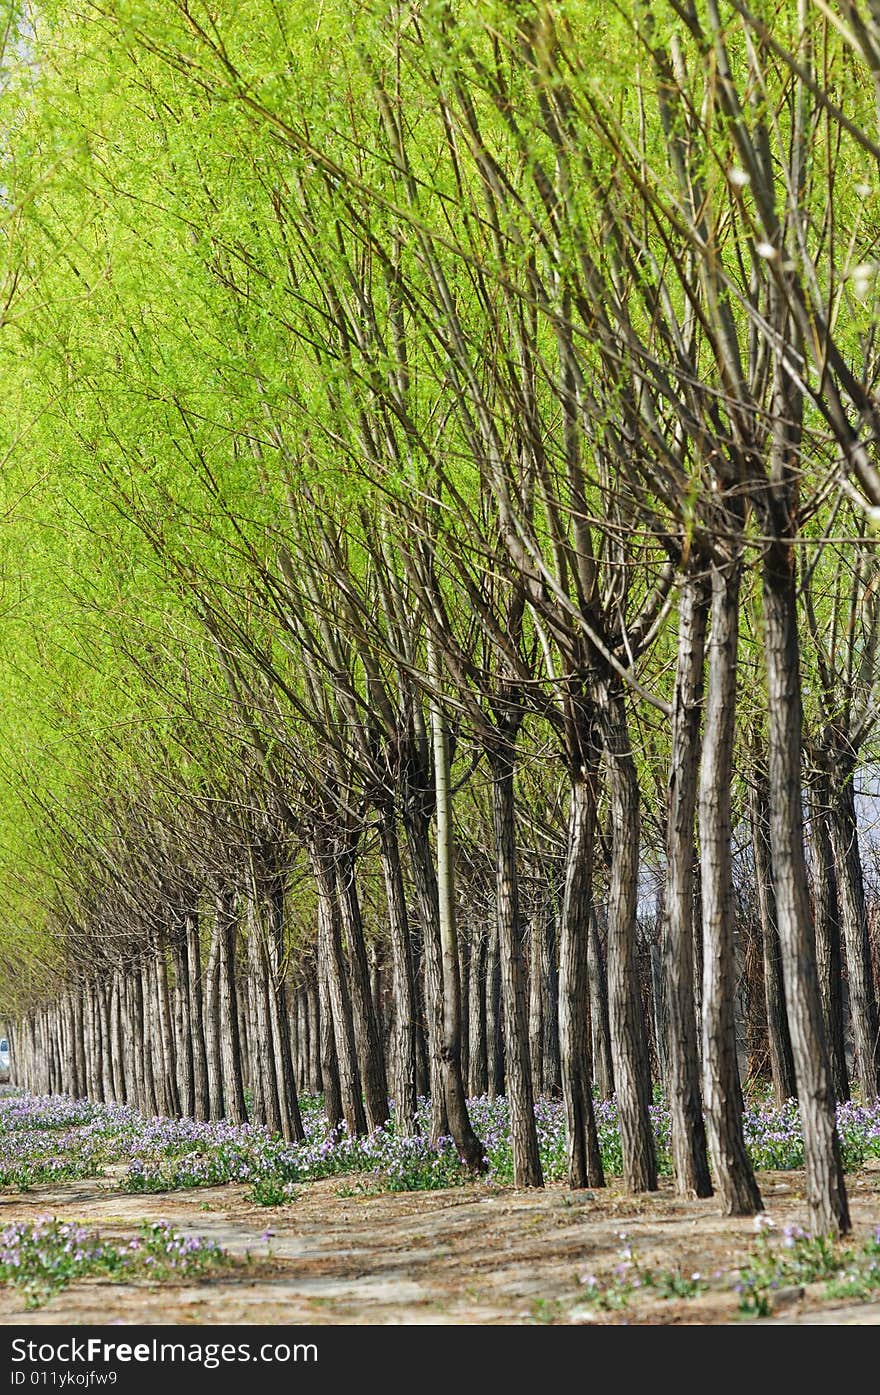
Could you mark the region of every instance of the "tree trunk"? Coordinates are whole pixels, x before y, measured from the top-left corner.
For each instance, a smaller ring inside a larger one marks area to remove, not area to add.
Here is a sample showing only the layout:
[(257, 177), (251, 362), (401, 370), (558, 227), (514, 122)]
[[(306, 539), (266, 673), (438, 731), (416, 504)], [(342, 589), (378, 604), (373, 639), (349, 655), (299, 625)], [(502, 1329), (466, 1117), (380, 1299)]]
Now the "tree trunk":
[(759, 913), (756, 901), (744, 908), (744, 914), (740, 917), (738, 930), (742, 947), (743, 970), (740, 988), (745, 1028), (746, 1082), (760, 1082), (769, 1079), (770, 1052), (766, 1010), (763, 938)]
[(771, 840), (785, 991), (804, 1139), (806, 1196), (813, 1234), (848, 1233), (850, 1223), (836, 1123), (835, 1102), (819, 990), (814, 931), (810, 916), (803, 834), (801, 779), (802, 714), (795, 578), (793, 548), (779, 540), (765, 552), (763, 572), (763, 602), (769, 724), (768, 730)]
[(520, 1187), (543, 1187), (543, 1176), (539, 1154), (528, 1040), (516, 852), (513, 760), (507, 752), (495, 752), (490, 757), (493, 785), (493, 817), (496, 852), (496, 908), (500, 951), (508, 1098), (513, 1159), (514, 1185)]
[(596, 1091), (602, 1100), (611, 1100), (615, 1093), (608, 997), (606, 958), (599, 927), (599, 921), (595, 903), (590, 908), (587, 970), (588, 974), (592, 1049), (593, 1073)]
[(694, 952), (693, 964), (694, 986), (694, 1008), (697, 1031), (697, 1050), (702, 1074), (703, 1062), (703, 978), (704, 972), (702, 878), (700, 860), (695, 848), (693, 856), (694, 872), (693, 914)]
[(159, 1027), (162, 1044), (163, 1076), (162, 1085), (165, 1113), (172, 1117), (180, 1117), (180, 1102), (177, 1088), (175, 1043), (169, 991), (167, 964), (164, 940), (160, 937), (154, 959), (154, 975)]
[(218, 921), (219, 956), (219, 1005), (221, 1056), (223, 1079), (223, 1089), (226, 1117), (233, 1123), (247, 1123), (247, 1113), (245, 1104), (235, 959), (236, 955), (237, 924), (232, 894), (224, 891), (216, 897), (216, 913)]
[[(94, 1101), (104, 1102), (103, 1071), (103, 1058), (96, 986), (90, 983), (87, 996), (88, 1010), (87, 1016), (88, 1038), (90, 1049), (90, 1096)], [(41, 1071), (45, 1072), (46, 1062), (45, 1052), (40, 1044), (39, 1051), (39, 1059)], [(48, 1093), (48, 1082), (44, 1074), (42, 1084), (43, 1091)], [(37, 1016), (36, 1023), (36, 1031), (40, 1030), (41, 1025)]]
[(484, 984), (487, 1057), (487, 1092), (490, 1099), (494, 1099), (503, 1094), (505, 1086), (505, 1058), (503, 1034), (503, 1019), (501, 1007), (501, 981), (500, 950), (497, 918), (489, 925), (486, 948), (486, 967)]
[(117, 970), (112, 974), (109, 1002), (109, 1011), (111, 1042), (111, 1056), (114, 1091), (114, 1096), (118, 1103), (126, 1104), (128, 1096), (125, 1055), (126, 1037), (125, 1021), (122, 1001), (123, 989), (123, 981), (121, 971)]
[(313, 862), (319, 893), (319, 958), (323, 959), (326, 970), (343, 1112), (349, 1131), (353, 1136), (367, 1134), (367, 1122), (362, 1096), (350, 994), (344, 959), (341, 922), (333, 857), (321, 848), (313, 852)]
[(383, 1046), (372, 998), (369, 967), (355, 873), (355, 853), (349, 846), (338, 852), (336, 860), (339, 904), (349, 953), (350, 988), (361, 1080), (370, 1132), (385, 1125), (389, 1117), (387, 1082), (385, 1074)]
[(236, 997), (236, 1007), (239, 1037), (238, 1057), (240, 1064), (243, 1088), (245, 1092), (254, 1088), (252, 1064), (252, 1052), (259, 1049), (252, 1027), (250, 1009), (251, 1000), (248, 991), (238, 991)]
[(321, 1041), (321, 1011), (317, 975), (317, 970), (309, 973), (306, 985), (306, 998), (309, 1032), (309, 1067), (308, 1090), (314, 1094), (322, 1093), (324, 1089), (322, 1070)]
[[(102, 1091), (104, 1100), (110, 1102), (115, 1100), (112, 1054), (112, 1036), (110, 1028), (109, 999), (109, 991), (106, 983), (96, 984), (96, 1002), (102, 1054)], [(54, 1076), (54, 1061), (52, 1051), (54, 1044), (54, 1035), (49, 1030), (47, 1013), (47, 1032), (49, 1036), (49, 1064)], [(49, 1087), (54, 1091), (58, 1087), (53, 1078)]]
[(468, 1094), (473, 1098), (485, 1095), (488, 1087), (487, 1048), (485, 1004), (485, 961), (486, 937), (482, 926), (474, 925), (471, 932), (469, 983), (469, 1063)]
[(841, 924), (848, 974), (850, 1018), (855, 1050), (854, 1075), (858, 1082), (863, 1103), (873, 1103), (880, 1092), (880, 1036), (862, 866), (859, 844), (852, 771), (846, 767), (833, 775), (834, 790), (829, 819), (839, 894)]
[[(438, 916), (442, 971), (442, 1053), (444, 1088), (450, 1131), (462, 1162), (472, 1173), (483, 1173), (486, 1169), (483, 1145), (473, 1129), (468, 1111), (461, 1073), (460, 1052), (460, 1029), (461, 1007), (455, 908), (454, 856), (449, 744), (445, 716), (438, 702), (431, 702), (430, 714), (436, 797), (436, 824)], [(433, 645), (429, 643), (429, 667), (433, 682), (440, 684), (439, 664)]]
[(467, 1094), (470, 1066), (470, 1023), (469, 1000), (470, 962), (470, 926), (466, 923), (458, 925), (459, 965), (459, 976), (461, 1000), (461, 1040), (460, 1047), (462, 1079)]
[(325, 1114), (328, 1126), (331, 1131), (340, 1127), (344, 1119), (341, 1088), (330, 985), (330, 972), (325, 947), (325, 933), (322, 927), (323, 913), (319, 906), (317, 970), (319, 1009), (318, 1027)]
[(205, 1012), (205, 1033), (210, 1119), (216, 1121), (225, 1118), (221, 1042), (220, 980), (220, 914), (215, 915), (206, 973)]
[(735, 717), (739, 590), (739, 560), (712, 566), (712, 618), (706, 711), (699, 794), (699, 826), (701, 849), (704, 975), (703, 986), (703, 1049), (704, 1095), (710, 1149), (716, 1184), (725, 1215), (749, 1215), (763, 1208), (743, 1134), (741, 1092), (736, 1058), (733, 888), (731, 854), (731, 787)]
[[(86, 1097), (87, 1091), (86, 1054), (85, 1049), (83, 995), (81, 986), (75, 989), (73, 997), (73, 1024), (76, 1058), (76, 1080), (75, 1093), (78, 1098)], [(141, 996), (140, 1028), (141, 1038), (146, 1049), (146, 1035), (143, 1028), (143, 1006)], [(140, 972), (136, 970), (137, 980), (140, 988)]]
[(712, 1194), (705, 1127), (702, 1108), (694, 977), (695, 942), (693, 916), (694, 902), (694, 827), (700, 759), (700, 726), (708, 603), (708, 589), (701, 579), (688, 576), (683, 583), (679, 603), (678, 649), (672, 719), (667, 836), (667, 872), (662, 953), (666, 1000), (668, 1077), (665, 1089), (670, 1110), (672, 1159), (677, 1193), (682, 1196), (708, 1197)]
[(369, 960), (370, 986), (370, 992), (380, 1040), (382, 1044), (383, 1053), (387, 1056), (387, 1030), (383, 973), (383, 962), (378, 943), (374, 941), (371, 946)]
[(544, 1032), (544, 1015), (546, 996), (544, 976), (543, 931), (543, 916), (538, 912), (532, 917), (529, 927), (528, 1015), (528, 1036), (533, 1087), (536, 1094), (543, 1090)]
[(176, 1078), (180, 1110), (184, 1117), (195, 1118), (195, 1080), (194, 1069), (195, 1031), (191, 1016), (191, 992), (189, 980), (187, 941), (187, 916), (174, 921), (170, 938), (170, 944), (174, 974), (174, 988), (173, 995), (177, 1073)]
[(138, 967), (136, 974), (136, 986), (144, 1035), (144, 1049), (142, 1055), (144, 1082), (145, 1108), (149, 1116), (158, 1116), (160, 1112), (160, 1103), (157, 1084), (158, 1066), (156, 1055), (154, 1015), (148, 963), (145, 959)]
[(663, 964), (660, 940), (663, 912), (661, 908), (656, 932), (649, 940), (646, 947), (647, 967), (647, 988), (652, 1027), (652, 1043), (657, 1077), (665, 1086), (668, 1081), (669, 1072), (668, 1059), (668, 1023), (665, 986), (663, 975)]
[(815, 910), (814, 914), (818, 976), (835, 1098), (839, 1102), (849, 1099), (850, 1095), (846, 1056), (842, 984), (842, 964), (838, 889), (833, 850), (828, 824), (830, 807), (830, 789), (826, 776), (818, 773), (810, 790), (812, 858)]
[(439, 923), (437, 879), (430, 844), (428, 824), (421, 810), (406, 809), (404, 813), (404, 823), (410, 860), (418, 897), (421, 924), (424, 1012), (427, 1029), (426, 1051), (431, 1105), (430, 1135), (433, 1142), (450, 1133), (442, 1063), (443, 1013), (443, 970)]
[(566, 1117), (569, 1186), (573, 1188), (604, 1187), (604, 1176), (592, 1098), (591, 1040), (587, 969), (588, 941), (595, 824), (595, 784), (587, 777), (574, 779), (571, 784), (565, 883), (559, 933), (559, 1005), (558, 1012), (562, 1091)]
[(757, 896), (762, 935), (765, 1003), (772, 1077), (777, 1103), (781, 1105), (796, 1095), (794, 1064), (786, 1007), (777, 919), (769, 825), (769, 790), (762, 770), (763, 753), (756, 750), (755, 773), (749, 791), (749, 811)]
[[(550, 895), (540, 914), (542, 930), (540, 941), (542, 960), (541, 982), (543, 998), (543, 1021), (544, 1025), (541, 1085), (542, 1094), (561, 1099), (561, 1073), (559, 1031), (559, 984), (556, 949), (556, 921), (558, 908), (555, 895)], [(590, 962), (588, 953), (588, 972)]]
[(129, 1048), (130, 1069), (129, 1076), (130, 1087), (129, 1100), (143, 1116), (149, 1114), (146, 1099), (144, 1073), (144, 1057), (146, 1053), (146, 1039), (140, 978), (137, 968), (129, 964), (124, 971), (124, 1028)]
[(614, 696), (602, 702), (604, 747), (608, 766), (612, 836), (612, 859), (608, 905), (607, 971), (610, 1027), (625, 1186), (631, 1192), (656, 1190), (657, 1184), (656, 1158), (650, 1111), (652, 1096), (647, 1040), (640, 986), (636, 920), (640, 842), (638, 782), (623, 710), (623, 696)]
[(269, 1012), (269, 976), (260, 905), (253, 887), (248, 900), (247, 924), (248, 978), (252, 1050), (251, 1057), (251, 1074), (253, 1097), (252, 1116), (255, 1122), (264, 1124), (272, 1133), (281, 1133), (281, 1114), (276, 1066)]
[(279, 875), (271, 879), (268, 891), (266, 952), (268, 973), (268, 1000), (271, 1037), (275, 1064), (282, 1137), (289, 1142), (303, 1140), (305, 1136), (297, 1094), (290, 1034), (290, 1018), (284, 982), (284, 947), (285, 907), (283, 878)]
[(192, 1035), (193, 1084), (194, 1092), (193, 1109), (195, 1120), (206, 1121), (211, 1117), (210, 1095), (203, 1009), (203, 995), (201, 969), (201, 953), (198, 912), (190, 909), (185, 917), (185, 931), (189, 1001), (189, 1013)]

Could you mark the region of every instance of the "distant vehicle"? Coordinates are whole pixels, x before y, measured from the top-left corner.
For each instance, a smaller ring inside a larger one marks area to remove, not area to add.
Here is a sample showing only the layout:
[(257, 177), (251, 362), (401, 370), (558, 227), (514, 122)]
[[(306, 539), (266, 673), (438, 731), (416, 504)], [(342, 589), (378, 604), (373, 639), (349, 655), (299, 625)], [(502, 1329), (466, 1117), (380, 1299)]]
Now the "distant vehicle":
[(9, 1043), (7, 1038), (4, 1037), (0, 1039), (0, 1083), (7, 1083), (10, 1078), (10, 1058)]

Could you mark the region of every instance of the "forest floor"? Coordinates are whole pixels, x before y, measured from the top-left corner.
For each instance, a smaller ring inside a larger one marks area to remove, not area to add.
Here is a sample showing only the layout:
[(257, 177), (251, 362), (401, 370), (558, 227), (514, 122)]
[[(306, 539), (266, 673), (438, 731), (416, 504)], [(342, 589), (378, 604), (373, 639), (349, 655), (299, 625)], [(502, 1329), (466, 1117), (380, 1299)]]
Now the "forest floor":
[[(614, 1184), (596, 1193), (572, 1193), (557, 1185), (537, 1193), (478, 1183), (430, 1192), (370, 1194), (358, 1191), (358, 1179), (335, 1178), (298, 1185), (294, 1201), (281, 1207), (258, 1206), (239, 1185), (137, 1196), (121, 1192), (112, 1174), (102, 1179), (40, 1186), (25, 1194), (0, 1193), (0, 1227), (50, 1214), (96, 1227), (104, 1238), (127, 1239), (146, 1220), (167, 1219), (175, 1228), (215, 1239), (233, 1258), (233, 1263), (194, 1280), (156, 1284), (83, 1278), (30, 1312), (16, 1289), (0, 1290), (0, 1323), (17, 1325), (134, 1323), (213, 1324), (476, 1324), (547, 1323), (714, 1324), (756, 1320), (740, 1313), (735, 1281), (761, 1245), (752, 1219), (721, 1217), (716, 1200), (686, 1201), (674, 1197), (668, 1178), (655, 1195), (623, 1196)], [(824, 1281), (774, 1290), (766, 1323), (880, 1324), (880, 1294), (865, 1302), (828, 1299)], [(806, 1225), (802, 1172), (760, 1173), (759, 1178), (775, 1243), (786, 1225)], [(880, 1224), (880, 1162), (848, 1177), (855, 1241), (864, 1243)], [(625, 1274), (653, 1272), (654, 1282), (636, 1287), (620, 1277), (622, 1253), (631, 1263)], [(661, 1296), (677, 1286), (709, 1286), (691, 1297)], [(599, 1290), (606, 1295), (604, 1307), (591, 1300)]]

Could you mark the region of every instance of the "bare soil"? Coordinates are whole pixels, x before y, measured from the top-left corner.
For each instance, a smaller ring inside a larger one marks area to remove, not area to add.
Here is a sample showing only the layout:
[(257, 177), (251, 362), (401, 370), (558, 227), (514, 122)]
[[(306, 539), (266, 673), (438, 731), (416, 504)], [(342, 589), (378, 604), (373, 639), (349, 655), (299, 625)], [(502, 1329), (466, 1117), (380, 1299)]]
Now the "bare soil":
[[(213, 1324), (490, 1324), (553, 1323), (719, 1324), (742, 1321), (733, 1284), (756, 1239), (752, 1219), (721, 1217), (717, 1202), (676, 1199), (667, 1180), (655, 1195), (625, 1196), (613, 1185), (594, 1193), (572, 1193), (557, 1185), (535, 1193), (478, 1183), (445, 1191), (372, 1195), (355, 1192), (360, 1180), (338, 1178), (299, 1186), (295, 1200), (281, 1208), (254, 1205), (240, 1186), (143, 1196), (120, 1193), (111, 1177), (36, 1189), (24, 1195), (0, 1194), (0, 1225), (48, 1214), (89, 1223), (106, 1236), (126, 1237), (144, 1220), (167, 1219), (178, 1229), (207, 1236), (221, 1243), (236, 1261), (198, 1281), (120, 1284), (97, 1278), (80, 1281), (31, 1312), (12, 1288), (0, 1288), (0, 1323), (18, 1325), (136, 1323)], [(638, 1290), (619, 1311), (596, 1310), (580, 1277), (612, 1278), (624, 1243), (630, 1244), (641, 1267), (704, 1276), (711, 1290), (689, 1299), (664, 1299), (650, 1289)], [(822, 1283), (778, 1293), (769, 1322), (879, 1324), (880, 1303), (828, 1302)], [(802, 1173), (762, 1173), (765, 1206), (777, 1224), (806, 1224)], [(848, 1179), (856, 1240), (864, 1240), (880, 1222), (880, 1164)]]

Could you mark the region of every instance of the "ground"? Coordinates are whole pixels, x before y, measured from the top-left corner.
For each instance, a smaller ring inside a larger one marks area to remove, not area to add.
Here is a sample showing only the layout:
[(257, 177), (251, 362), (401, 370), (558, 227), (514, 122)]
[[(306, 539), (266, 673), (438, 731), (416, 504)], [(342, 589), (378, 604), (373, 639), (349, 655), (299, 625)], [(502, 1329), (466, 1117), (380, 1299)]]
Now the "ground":
[[(294, 1201), (282, 1207), (263, 1207), (249, 1201), (244, 1186), (148, 1195), (121, 1194), (112, 1177), (36, 1188), (27, 1194), (0, 1194), (0, 1226), (49, 1214), (94, 1225), (107, 1238), (133, 1234), (144, 1219), (168, 1219), (175, 1227), (219, 1241), (238, 1262), (196, 1282), (119, 1284), (99, 1279), (82, 1279), (32, 1312), (12, 1288), (2, 1292), (0, 1323), (18, 1325), (136, 1323), (213, 1324), (441, 1324), (580, 1323), (713, 1324), (743, 1321), (733, 1284), (756, 1242), (753, 1219), (721, 1217), (717, 1200), (691, 1201), (676, 1198), (667, 1179), (655, 1195), (625, 1196), (613, 1185), (594, 1193), (573, 1193), (557, 1185), (538, 1193), (478, 1183), (443, 1191), (371, 1195), (358, 1192), (358, 1179), (335, 1178), (299, 1186)], [(620, 1309), (597, 1308), (584, 1281), (588, 1274), (611, 1286), (625, 1246), (645, 1269), (708, 1279), (710, 1289), (692, 1298), (662, 1298), (654, 1287), (634, 1290)], [(880, 1302), (829, 1302), (823, 1282), (775, 1291), (768, 1322), (880, 1324)], [(759, 1174), (767, 1211), (778, 1227), (806, 1223), (802, 1173), (788, 1172)], [(856, 1241), (865, 1241), (880, 1223), (880, 1165), (874, 1164), (848, 1179)]]

